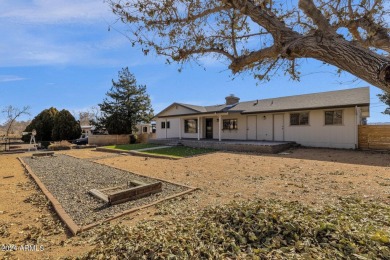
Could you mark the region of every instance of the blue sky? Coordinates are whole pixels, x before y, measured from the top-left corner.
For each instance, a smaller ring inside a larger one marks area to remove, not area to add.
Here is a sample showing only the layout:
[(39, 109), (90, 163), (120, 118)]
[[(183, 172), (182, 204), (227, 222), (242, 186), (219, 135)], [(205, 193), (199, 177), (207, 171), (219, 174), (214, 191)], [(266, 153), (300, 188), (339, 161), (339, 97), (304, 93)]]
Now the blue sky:
[[(119, 23), (103, 0), (70, 0), (66, 1), (52, 0), (0, 0), (0, 110), (9, 105), (20, 107), (27, 105), (31, 107), (31, 115), (21, 119), (31, 119), (44, 109), (54, 106), (58, 109), (67, 109), (76, 115), (80, 111), (85, 111), (101, 102), (110, 88), (112, 79), (116, 80), (120, 68), (127, 67), (134, 74), (139, 84), (145, 84), (151, 97), (154, 110), (158, 112), (173, 102), (178, 102), (202, 105), (220, 104), (224, 102), (224, 97), (230, 94), (240, 97), (242, 101), (360, 87), (369, 86), (365, 81), (357, 80), (345, 73), (339, 78), (336, 74), (336, 68), (311, 60), (302, 60), (302, 77), (300, 82), (292, 82), (285, 76), (274, 77), (272, 81), (260, 84), (249, 74), (238, 75), (234, 80), (225, 63), (207, 57), (201, 60), (204, 67), (188, 63), (179, 74), (177, 65), (165, 65), (164, 58), (152, 55), (144, 56), (138, 47), (132, 47), (124, 35), (125, 27)], [(369, 122), (390, 122), (390, 117), (381, 113), (386, 106), (375, 96), (382, 91), (375, 87), (370, 86), (371, 96), (371, 115)], [(5, 121), (4, 115), (0, 114), (0, 124)]]

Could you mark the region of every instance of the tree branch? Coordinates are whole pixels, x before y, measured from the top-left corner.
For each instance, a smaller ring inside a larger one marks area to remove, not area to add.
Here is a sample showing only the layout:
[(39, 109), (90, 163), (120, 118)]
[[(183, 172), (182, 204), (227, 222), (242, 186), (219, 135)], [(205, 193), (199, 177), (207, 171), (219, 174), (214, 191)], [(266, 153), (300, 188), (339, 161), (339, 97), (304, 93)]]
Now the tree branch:
[(283, 21), (279, 20), (277, 16), (268, 9), (260, 7), (262, 5), (256, 5), (254, 0), (223, 0), (226, 6), (239, 10), (241, 14), (247, 15), (256, 23), (263, 27), (266, 31), (270, 33), (274, 39), (274, 44), (281, 44), (286, 41), (288, 41), (298, 35), (298, 34), (291, 29), (287, 27)]
[(258, 51), (252, 52), (247, 55), (243, 56), (233, 59), (231, 64), (229, 65), (229, 69), (231, 69), (233, 73), (236, 73), (241, 71), (249, 67), (254, 63), (265, 60), (266, 59), (275, 59), (277, 58), (279, 54), (278, 49), (274, 46), (266, 48), (265, 48)]
[(236, 47), (235, 30), (234, 31), (235, 23), (235, 15), (234, 11), (235, 13), (234, 9), (231, 18), (230, 16), (231, 22), (230, 26), (231, 28), (231, 42), (234, 54), (234, 57), (238, 57), (237, 47)]
[(317, 25), (318, 29), (322, 31), (323, 33), (332, 35), (336, 35), (336, 34), (335, 30), (331, 27), (328, 21), (321, 12), (315, 5), (313, 1), (311, 0), (299, 0), (299, 4), (298, 5), (299, 7), (307, 16), (311, 18), (313, 22)]
[(233, 55), (232, 55), (228, 52), (222, 49), (216, 48), (211, 48), (205, 49), (207, 48), (203, 49), (195, 49), (189, 50), (179, 49), (178, 54), (172, 57), (173, 60), (178, 61), (187, 59), (190, 55), (197, 54), (216, 53), (220, 54), (224, 56), (233, 61), (235, 59)]
[(358, 41), (361, 40), (363, 45), (366, 47), (372, 46), (376, 48), (384, 50), (390, 53), (390, 37), (388, 31), (388, 29), (384, 28), (378, 24), (377, 24), (370, 19), (366, 17), (362, 17), (362, 18), (356, 20), (352, 20), (348, 25), (348, 28), (355, 28), (360, 27), (367, 31), (367, 38), (363, 41), (361, 37), (357, 38)]
[[(181, 18), (180, 19), (176, 13), (175, 14), (176, 18), (174, 19), (160, 20), (149, 20), (146, 24), (151, 26), (154, 25), (169, 25), (175, 23), (187, 23), (207, 16), (214, 13), (218, 13), (219, 12), (227, 9), (227, 8), (221, 5), (222, 6), (217, 6), (213, 8), (204, 10), (204, 11), (197, 14), (193, 14), (190, 12), (188, 12), (187, 17)], [(110, 3), (112, 9), (114, 13), (119, 14), (120, 14), (128, 19), (126, 20), (133, 22), (138, 21), (143, 19), (134, 16), (131, 16), (130, 13), (125, 10), (126, 6), (121, 6), (123, 5), (118, 4), (111, 0)]]
[[(355, 75), (373, 85), (379, 87), (385, 91), (390, 92), (390, 59), (381, 55), (374, 53), (369, 50), (358, 45), (352, 44), (341, 37), (322, 38), (320, 42), (317, 35), (315, 33), (299, 38), (286, 47), (285, 51), (289, 56), (291, 58), (313, 58), (335, 66), (352, 74)], [(370, 52), (370, 56), (366, 54)]]

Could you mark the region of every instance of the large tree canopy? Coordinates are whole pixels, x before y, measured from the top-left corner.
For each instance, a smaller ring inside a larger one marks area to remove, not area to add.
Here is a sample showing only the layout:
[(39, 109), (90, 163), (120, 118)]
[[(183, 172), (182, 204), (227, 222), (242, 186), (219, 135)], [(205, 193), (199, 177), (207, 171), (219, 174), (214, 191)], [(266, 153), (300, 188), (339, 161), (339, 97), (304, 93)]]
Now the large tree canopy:
[[(81, 129), (79, 124), (71, 114), (68, 110), (64, 110), (58, 111), (56, 108), (52, 107), (42, 111), (36, 116), (34, 118), (28, 126), (26, 127), (25, 132), (32, 132), (33, 128), (37, 131), (36, 138), (37, 141), (46, 141), (44, 142), (54, 141), (69, 140), (77, 138), (81, 135)], [(30, 135), (26, 135), (21, 138), (27, 143), (30, 139)]]
[(389, 5), (383, 0), (299, 0), (297, 5), (290, 1), (252, 0), (108, 0), (114, 13), (120, 17), (121, 21), (128, 24), (130, 29), (129, 38), (133, 45), (140, 44), (145, 55), (151, 50), (167, 57), (167, 62), (176, 61), (180, 63), (206, 55), (214, 55), (219, 59), (226, 59), (233, 74), (248, 70), (259, 79), (267, 79), (279, 70), (289, 73), (293, 79), (299, 79), (299, 58), (312, 58), (337, 67), (352, 74), (385, 91), (390, 92), (390, 39), (388, 26), (389, 20)]
[(51, 136), (53, 141), (72, 140), (73, 140), (80, 137), (82, 131), (79, 123), (74, 117), (68, 110), (63, 109), (56, 114), (54, 118), (54, 122)]
[(99, 105), (102, 115), (99, 119), (99, 125), (105, 127), (110, 134), (130, 134), (136, 130), (136, 125), (141, 122), (149, 122), (153, 116), (153, 110), (151, 106), (151, 102), (149, 96), (146, 92), (146, 85), (138, 85), (133, 74), (129, 72), (128, 68), (124, 68), (118, 73), (119, 79), (117, 82), (113, 80), (111, 89), (106, 94), (108, 98), (107, 98)]
[[(34, 128), (37, 132), (37, 133), (36, 137), (37, 141), (52, 141), (52, 131), (54, 124), (54, 119), (57, 114), (58, 114), (58, 110), (56, 108), (52, 107), (44, 110), (37, 115), (26, 128), (24, 132), (31, 132)], [(27, 142), (30, 140), (30, 136), (26, 136), (21, 137), (23, 141)]]

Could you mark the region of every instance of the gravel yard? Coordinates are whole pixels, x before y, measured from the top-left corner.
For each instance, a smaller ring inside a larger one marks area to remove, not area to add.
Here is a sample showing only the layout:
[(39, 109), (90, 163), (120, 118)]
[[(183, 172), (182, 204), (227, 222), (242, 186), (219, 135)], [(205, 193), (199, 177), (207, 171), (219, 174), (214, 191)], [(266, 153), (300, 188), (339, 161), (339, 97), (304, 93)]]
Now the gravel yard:
[(53, 157), (24, 157), (23, 159), (44, 184), (49, 191), (54, 195), (61, 204), (64, 209), (78, 225), (85, 225), (105, 219), (116, 214), (132, 208), (149, 204), (164, 198), (187, 190), (188, 188), (165, 182), (162, 182), (163, 186), (163, 191), (143, 198), (111, 206), (96, 198), (87, 192), (92, 189), (101, 189), (124, 185), (131, 180), (141, 181), (147, 184), (157, 182), (157, 180), (147, 177), (140, 176), (127, 171), (116, 169), (112, 167), (103, 165), (97, 163), (61, 154)]
[[(61, 162), (56, 166), (54, 161), (61, 160), (63, 153), (65, 158), (86, 165), (92, 165), (86, 169), (95, 177), (86, 182), (83, 195), (94, 203), (100, 203), (86, 193), (90, 187), (93, 181), (98, 181), (96, 167), (101, 166), (117, 171), (111, 167), (122, 169), (118, 175), (129, 172), (138, 173), (152, 179), (157, 178), (199, 188), (197, 191), (147, 208), (84, 232), (77, 236), (71, 236), (69, 230), (64, 226), (43, 194), (28, 176), (18, 158), (20, 154), (0, 155), (0, 235), (0, 243), (21, 245), (32, 244), (43, 245), (46, 250), (37, 252), (22, 251), (6, 252), (5, 258), (12, 259), (58, 259), (67, 255), (70, 260), (87, 252), (105, 242), (105, 249), (112, 246), (118, 236), (128, 242), (127, 234), (117, 224), (125, 225), (133, 232), (135, 226), (148, 222), (162, 223), (162, 227), (169, 227), (163, 232), (170, 232), (173, 218), (184, 220), (195, 212), (202, 212), (210, 206), (225, 207), (226, 203), (251, 201), (258, 199), (269, 201), (280, 200), (284, 203), (295, 202), (321, 211), (326, 203), (337, 210), (341, 198), (351, 198), (360, 199), (362, 203), (381, 203), (390, 204), (390, 153), (382, 152), (358, 151), (327, 149), (298, 148), (290, 150), (287, 154), (251, 154), (219, 152), (177, 160), (149, 158), (100, 152), (92, 149), (78, 149), (55, 152), (59, 157), (34, 159), (37, 166), (44, 160), (46, 175), (56, 174), (58, 168), (65, 166)], [(60, 174), (60, 181), (73, 183), (77, 179), (65, 178)], [(83, 210), (79, 202), (77, 211), (85, 211), (91, 216), (96, 212)], [(77, 169), (71, 174), (83, 176), (81, 169)], [(66, 192), (68, 197), (74, 188), (69, 185)], [(361, 207), (357, 207), (354, 211), (366, 214)], [(163, 235), (159, 230), (155, 229), (157, 237)], [(375, 215), (382, 214), (374, 207)], [(149, 226), (145, 224), (145, 231), (150, 232)], [(53, 194), (60, 202), (62, 197)], [(50, 189), (49, 185), (42, 179), (46, 186)], [(31, 156), (30, 152), (24, 156)], [(37, 175), (39, 170), (34, 170)]]

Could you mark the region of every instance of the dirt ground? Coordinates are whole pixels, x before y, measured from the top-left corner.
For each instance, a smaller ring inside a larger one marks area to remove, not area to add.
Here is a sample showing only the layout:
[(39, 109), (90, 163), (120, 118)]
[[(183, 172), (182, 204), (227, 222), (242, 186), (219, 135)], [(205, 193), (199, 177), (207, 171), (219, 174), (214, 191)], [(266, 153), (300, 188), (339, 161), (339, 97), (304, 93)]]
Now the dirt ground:
[[(256, 198), (268, 198), (300, 202), (320, 208), (323, 203), (335, 201), (339, 196), (353, 196), (368, 200), (380, 201), (390, 205), (390, 153), (369, 152), (341, 150), (300, 148), (289, 151), (289, 154), (264, 155), (220, 152), (177, 160), (150, 158), (99, 152), (92, 150), (70, 150), (62, 153), (108, 165), (143, 175), (158, 178), (199, 188), (197, 192), (163, 204), (175, 208), (183, 213), (190, 209), (200, 210), (206, 207), (225, 203), (235, 200), (244, 200)], [(76, 256), (88, 251), (95, 246), (91, 242), (101, 227), (74, 237), (70, 233), (61, 223), (31, 179), (27, 175), (17, 158), (20, 154), (14, 155), (0, 155), (0, 247), (0, 258), (21, 259), (55, 259), (66, 256)], [(169, 214), (158, 214), (162, 205), (148, 208), (116, 220), (113, 224), (119, 223), (132, 226), (143, 220), (169, 218)], [(22, 251), (20, 245), (35, 245), (34, 251)], [(9, 253), (7, 245), (15, 245), (18, 249)]]

